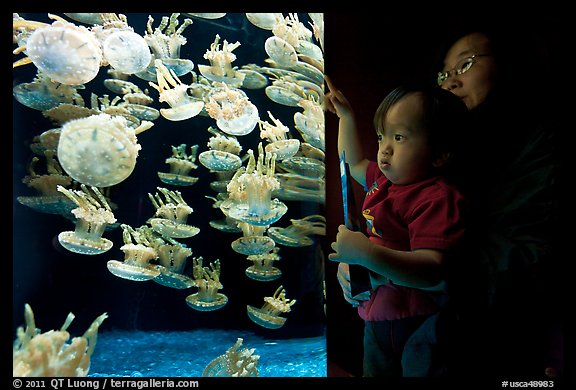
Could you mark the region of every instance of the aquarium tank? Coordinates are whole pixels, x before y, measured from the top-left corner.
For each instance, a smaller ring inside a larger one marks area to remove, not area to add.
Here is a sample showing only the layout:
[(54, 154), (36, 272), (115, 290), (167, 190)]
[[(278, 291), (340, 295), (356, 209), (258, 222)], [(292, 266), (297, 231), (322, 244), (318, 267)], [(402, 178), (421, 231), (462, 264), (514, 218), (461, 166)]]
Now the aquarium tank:
[(13, 376), (152, 377), (326, 377), (324, 262), (325, 216), (324, 61), (322, 13), (13, 13), (13, 40), (13, 372)]

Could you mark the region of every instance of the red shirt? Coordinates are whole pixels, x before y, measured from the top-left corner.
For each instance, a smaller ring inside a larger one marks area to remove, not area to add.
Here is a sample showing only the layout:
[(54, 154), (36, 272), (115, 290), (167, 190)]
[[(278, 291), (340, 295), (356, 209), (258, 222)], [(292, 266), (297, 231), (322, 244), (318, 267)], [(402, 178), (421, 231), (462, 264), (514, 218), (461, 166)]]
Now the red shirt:
[[(417, 249), (433, 249), (443, 251), (449, 250), (464, 233), (464, 228), (461, 215), (465, 202), (463, 197), (457, 189), (446, 182), (442, 176), (436, 176), (408, 185), (395, 185), (386, 178), (375, 162), (370, 162), (366, 172), (366, 182), (368, 190), (363, 205), (363, 214), (366, 219), (368, 237), (373, 242), (396, 250), (409, 251)], [(359, 314), (364, 320), (375, 321), (399, 319), (413, 316), (431, 314), (439, 309), (431, 292), (397, 285), (391, 282), (372, 290), (370, 300), (362, 303), (358, 310)]]

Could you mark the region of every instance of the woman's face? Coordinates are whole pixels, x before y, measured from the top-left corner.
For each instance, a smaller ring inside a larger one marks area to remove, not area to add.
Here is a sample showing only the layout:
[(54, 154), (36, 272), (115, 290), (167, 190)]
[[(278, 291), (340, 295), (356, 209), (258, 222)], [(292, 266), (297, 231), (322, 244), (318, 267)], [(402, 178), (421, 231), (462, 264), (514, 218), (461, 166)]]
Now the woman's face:
[[(490, 45), (487, 37), (480, 33), (472, 33), (461, 38), (455, 42), (447, 53), (444, 59), (444, 66), (442, 70), (449, 73), (448, 77), (441, 85), (442, 88), (452, 92), (463, 100), (469, 110), (476, 107), (484, 101), (495, 83), (497, 70), (494, 59), (491, 55)], [(476, 55), (471, 66), (464, 72), (460, 74), (453, 70), (455, 67), (460, 69), (460, 66), (466, 58), (473, 56)]]

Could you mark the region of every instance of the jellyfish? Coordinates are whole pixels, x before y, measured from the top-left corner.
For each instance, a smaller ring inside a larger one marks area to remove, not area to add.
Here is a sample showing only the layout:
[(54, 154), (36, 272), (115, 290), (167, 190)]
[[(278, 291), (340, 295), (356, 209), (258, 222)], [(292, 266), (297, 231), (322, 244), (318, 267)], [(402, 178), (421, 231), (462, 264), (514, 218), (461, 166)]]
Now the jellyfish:
[(244, 74), (244, 78), (241, 87), (245, 89), (260, 89), (265, 88), (268, 84), (268, 77), (261, 73), (258, 66), (254, 64), (248, 64), (241, 67), (237, 72)]
[(254, 130), (259, 119), (259, 115), (257, 107), (249, 100), (244, 91), (237, 88), (231, 88), (222, 82), (219, 87), (215, 87), (208, 95), (208, 101), (205, 105), (205, 109), (210, 117), (216, 120), (216, 123), (219, 129), (228, 134), (239, 136), (248, 134)]
[(268, 55), (278, 66), (287, 68), (291, 68), (298, 61), (298, 57), (295, 48), (288, 42), (284, 39), (280, 37), (273, 35), (265, 40), (265, 50)]
[(288, 301), (286, 298), (285, 290), (281, 284), (275, 292), (272, 297), (265, 297), (263, 306), (259, 309), (247, 304), (247, 312), (250, 319), (255, 323), (263, 327), (271, 329), (277, 329), (283, 326), (286, 322), (286, 318), (279, 315), (282, 313), (286, 313), (291, 311), (291, 307), (296, 303), (296, 300)]
[(192, 254), (192, 250), (184, 245), (175, 241), (165, 237), (165, 239), (170, 241), (167, 243), (161, 244), (156, 248), (159, 256), (158, 260), (160, 264), (155, 266), (161, 273), (153, 279), (156, 282), (167, 287), (178, 289), (184, 289), (192, 287), (196, 285), (195, 280), (188, 276), (183, 274), (187, 259)]
[(232, 249), (236, 252), (247, 256), (264, 254), (269, 252), (274, 248), (275, 244), (274, 240), (264, 234), (268, 228), (268, 226), (262, 226), (254, 225), (244, 222), (237, 222), (237, 226), (241, 229), (243, 236), (233, 241), (231, 244)]
[(275, 227), (270, 227), (267, 233), (277, 244), (294, 247), (300, 247), (312, 245), (313, 241), (309, 236), (314, 234), (325, 236), (326, 232), (326, 220), (324, 216), (316, 214), (305, 217), (301, 219), (291, 219), (291, 225), (285, 228)]
[[(67, 85), (79, 85), (86, 84), (97, 76), (103, 59), (101, 47), (96, 37), (90, 30), (83, 26), (77, 26), (57, 16), (49, 14), (50, 18), (56, 20), (51, 24), (38, 24), (32, 24), (21, 21), (14, 20), (13, 27), (30, 26), (34, 30), (27, 38), (23, 47), (29, 60), (43, 73), (52, 80)], [(18, 66), (28, 61), (23, 61), (14, 65)]]
[(296, 13), (290, 13), (285, 17), (277, 18), (272, 30), (273, 35), (281, 38), (293, 47), (296, 47), (301, 40), (310, 41), (313, 34), (302, 22), (300, 22)]
[(56, 150), (60, 133), (60, 129), (53, 129), (44, 132), (39, 136), (34, 139), (38, 141), (30, 145), (31, 149), (37, 154), (45, 157), (46, 163), (46, 174), (39, 174), (36, 169), (37, 164), (41, 159), (35, 155), (28, 165), (28, 170), (29, 174), (22, 179), (23, 183), (37, 191), (37, 194), (32, 196), (20, 196), (16, 198), (20, 203), (41, 212), (53, 214), (59, 214), (67, 217), (73, 219), (71, 211), (77, 205), (62, 193), (57, 190), (57, 186), (69, 187), (72, 183), (72, 178), (64, 173), (56, 158)]
[(168, 237), (177, 238), (187, 238), (192, 237), (199, 233), (200, 229), (194, 226), (187, 225), (187, 221), (188, 215), (192, 213), (193, 209), (186, 203), (182, 197), (181, 192), (177, 191), (172, 191), (165, 188), (158, 187), (159, 191), (164, 194), (165, 200), (163, 200), (157, 192), (154, 197), (148, 192), (149, 198), (156, 209), (155, 217), (148, 220), (154, 230)]
[(66, 85), (53, 81), (41, 72), (38, 72), (32, 82), (28, 83), (22, 83), (18, 84), (13, 87), (13, 94), (16, 100), (27, 107), (40, 111), (49, 110), (63, 103), (76, 104), (83, 104), (82, 96), (78, 92), (79, 87)]
[(294, 115), (294, 121), (296, 129), (299, 131), (304, 141), (315, 147), (324, 151), (325, 149), (325, 122), (324, 111), (321, 105), (313, 98), (309, 98), (307, 99), (302, 99), (298, 101), (298, 106), (303, 108), (304, 112), (296, 112)]
[(283, 13), (246, 13), (246, 18), (255, 26), (265, 30), (272, 30), (274, 26), (278, 21), (279, 19), (283, 18)]
[(160, 93), (159, 101), (168, 103), (171, 108), (164, 108), (160, 109), (161, 115), (165, 118), (172, 121), (179, 121), (191, 118), (199, 114), (204, 107), (204, 102), (188, 95), (187, 91), (189, 86), (181, 82), (173, 70), (169, 70), (158, 58), (155, 62), (157, 73), (157, 77), (158, 85), (151, 81), (148, 83)]
[(265, 88), (265, 94), (273, 101), (279, 104), (291, 107), (297, 107), (300, 100), (307, 98), (311, 92), (303, 87), (300, 81), (295, 79), (290, 76), (283, 76), (273, 81), (272, 84)]
[(224, 287), (219, 281), (220, 273), (220, 262), (218, 259), (210, 263), (208, 267), (203, 267), (203, 257), (193, 257), (193, 274), (198, 292), (187, 296), (186, 303), (193, 309), (201, 311), (210, 311), (217, 310), (225, 306), (228, 300), (227, 296), (217, 291)]
[(225, 13), (186, 13), (186, 15), (189, 15), (195, 17), (206, 19), (218, 19), (223, 17), (227, 14)]
[(271, 281), (280, 278), (282, 274), (281, 270), (273, 266), (273, 263), (281, 258), (278, 253), (280, 248), (274, 247), (272, 250), (266, 253), (250, 255), (246, 258), (254, 263), (245, 270), (245, 274), (251, 279), (258, 281)]
[(147, 25), (147, 30), (144, 37), (152, 53), (152, 60), (147, 69), (141, 72), (135, 73), (136, 76), (148, 81), (157, 81), (157, 65), (155, 65), (155, 60), (160, 60), (163, 65), (178, 77), (182, 76), (192, 71), (194, 64), (191, 60), (180, 58), (180, 48), (187, 43), (187, 39), (182, 35), (185, 29), (194, 22), (188, 18), (183, 21), (182, 25), (178, 27), (179, 22), (178, 17), (181, 13), (172, 13), (170, 17), (164, 16), (159, 26), (153, 30), (152, 25), (154, 19), (149, 14)]
[(207, 145), (209, 150), (200, 153), (199, 158), (200, 163), (210, 170), (218, 172), (228, 172), (235, 171), (241, 167), (242, 161), (239, 155), (242, 148), (240, 144), (234, 136), (228, 135), (209, 126), (208, 131), (215, 135), (210, 138)]
[(199, 168), (195, 163), (195, 162), (199, 145), (192, 145), (190, 148), (190, 154), (186, 153), (187, 144), (181, 144), (178, 146), (172, 146), (172, 156), (166, 159), (165, 162), (170, 165), (170, 173), (162, 172), (158, 172), (158, 175), (161, 181), (167, 184), (179, 186), (190, 186), (194, 184), (198, 181), (197, 177), (189, 176), (190, 170)]
[(125, 74), (133, 74), (141, 72), (147, 69), (151, 62), (152, 56), (150, 49), (146, 41), (142, 36), (131, 30), (120, 30), (112, 33), (103, 41), (102, 46), (104, 57), (108, 62), (112, 68)]
[(248, 349), (246, 348), (242, 348), (243, 339), (238, 337), (235, 344), (227, 350), (225, 354), (219, 356), (211, 361), (204, 369), (202, 375), (204, 377), (258, 377), (259, 373), (257, 367), (260, 356), (255, 354), (255, 348)]
[(325, 181), (323, 177), (311, 177), (295, 173), (278, 173), (276, 176), (280, 183), (280, 187), (271, 194), (281, 200), (298, 201), (304, 201), (315, 202), (325, 204)]
[(117, 94), (122, 95), (123, 102), (118, 105), (122, 107), (130, 114), (141, 120), (153, 121), (159, 118), (160, 114), (158, 109), (148, 106), (155, 100), (149, 96), (147, 92), (142, 91), (137, 85), (129, 81), (115, 78), (110, 78), (103, 81), (106, 88)]
[(111, 209), (106, 200), (97, 187), (90, 187), (90, 189), (85, 185), (81, 183), (81, 190), (66, 189), (58, 184), (57, 189), (76, 204), (79, 207), (71, 211), (77, 219), (75, 227), (75, 231), (69, 231), (61, 232), (58, 236), (58, 240), (63, 247), (72, 252), (89, 255), (95, 255), (103, 253), (107, 251), (112, 247), (113, 243), (102, 236), (107, 225), (115, 223), (116, 219)]
[(279, 188), (279, 181), (274, 177), (275, 169), (275, 155), (266, 154), (265, 156), (261, 142), (258, 147), (259, 151), (258, 161), (256, 162), (252, 149), (248, 150), (249, 160), (247, 166), (239, 169), (231, 180), (227, 187), (230, 198), (223, 202), (220, 207), (224, 214), (240, 221), (262, 226), (271, 225), (282, 217), (287, 212), (287, 206), (276, 198), (272, 199), (271, 195), (273, 190)]
[[(241, 233), (242, 229), (238, 225), (237, 221), (225, 215), (223, 219), (217, 220), (209, 221), (209, 225), (214, 228), (221, 231), (231, 233)], [(227, 198), (227, 194), (224, 192), (218, 192), (216, 197), (209, 196), (205, 196), (205, 197), (214, 201), (214, 203), (212, 207), (220, 210), (220, 205), (222, 201)]]
[(325, 178), (325, 162), (312, 158), (301, 156), (295, 156), (284, 160), (277, 164), (286, 171), (291, 173), (295, 173), (301, 175), (311, 178)]
[(68, 175), (78, 182), (97, 187), (107, 187), (117, 184), (125, 179), (133, 172), (138, 154), (141, 147), (138, 143), (136, 135), (152, 126), (153, 122), (145, 121), (135, 129), (128, 126), (127, 120), (122, 116), (102, 113), (84, 118), (77, 119), (66, 122), (62, 128), (57, 153), (61, 165)]
[(158, 258), (158, 253), (153, 247), (146, 232), (146, 227), (135, 229), (126, 224), (121, 224), (124, 244), (120, 249), (125, 253), (125, 261), (111, 260), (107, 261), (107, 267), (110, 272), (116, 276), (133, 281), (145, 281), (153, 279), (159, 275), (161, 271), (149, 262)]
[(312, 29), (314, 38), (317, 40), (322, 50), (324, 49), (324, 17), (323, 13), (309, 13), (309, 16), (312, 21)]
[(198, 69), (203, 76), (212, 81), (225, 83), (231, 86), (239, 87), (242, 85), (244, 78), (244, 74), (232, 68), (231, 63), (236, 59), (236, 55), (231, 52), (241, 45), (239, 41), (231, 44), (224, 40), (221, 50), (219, 42), (220, 38), (219, 34), (216, 34), (214, 42), (210, 45), (210, 49), (204, 54), (204, 58), (210, 61), (210, 66), (199, 64)]
[(260, 132), (260, 138), (266, 139), (270, 142), (265, 146), (265, 152), (268, 154), (276, 154), (276, 160), (280, 161), (293, 156), (298, 152), (300, 146), (300, 142), (298, 139), (288, 138), (290, 130), (280, 120), (275, 118), (269, 110), (268, 113), (274, 124), (268, 123), (270, 122), (259, 120)]
[(60, 329), (43, 332), (36, 326), (33, 312), (29, 304), (25, 304), (24, 314), (26, 327), (19, 326), (16, 332), (17, 337), (13, 344), (13, 377), (87, 377), (90, 369), (90, 360), (96, 347), (98, 330), (104, 321), (108, 317), (107, 313), (103, 313), (94, 320), (82, 336), (75, 337), (70, 340), (70, 334), (67, 330), (75, 317), (73, 313), (69, 313), (64, 323)]

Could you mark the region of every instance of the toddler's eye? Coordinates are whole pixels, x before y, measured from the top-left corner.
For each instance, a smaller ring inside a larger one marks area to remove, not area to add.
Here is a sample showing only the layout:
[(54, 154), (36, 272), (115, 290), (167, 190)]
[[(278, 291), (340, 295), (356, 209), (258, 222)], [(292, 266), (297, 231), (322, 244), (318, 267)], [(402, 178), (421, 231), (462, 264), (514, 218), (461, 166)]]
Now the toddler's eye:
[(400, 141), (404, 140), (405, 138), (404, 136), (399, 134), (395, 134), (394, 136), (394, 140), (399, 142)]

